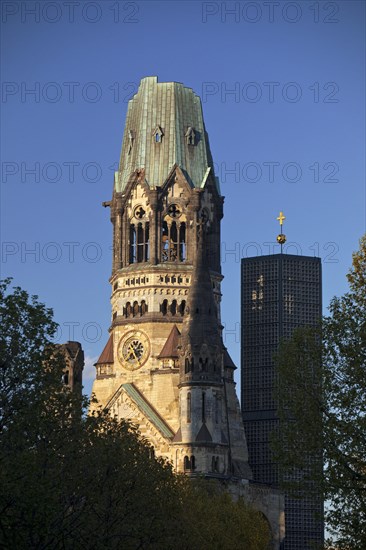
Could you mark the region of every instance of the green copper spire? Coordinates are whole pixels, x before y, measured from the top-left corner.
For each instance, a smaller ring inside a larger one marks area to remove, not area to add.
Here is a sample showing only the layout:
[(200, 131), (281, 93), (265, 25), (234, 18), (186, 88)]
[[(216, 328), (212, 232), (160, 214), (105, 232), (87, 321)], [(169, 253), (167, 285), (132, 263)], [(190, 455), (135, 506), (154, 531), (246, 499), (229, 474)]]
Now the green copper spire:
[(168, 82), (158, 83), (156, 76), (142, 78), (137, 94), (129, 101), (119, 167), (115, 177), (115, 191), (122, 193), (131, 175), (135, 170), (144, 169), (146, 182), (152, 187), (162, 186), (172, 168), (176, 163), (182, 170), (191, 186), (199, 188), (203, 187), (209, 173), (213, 171), (213, 164), (207, 135), (204, 124), (200, 99), (192, 90), (177, 82)]

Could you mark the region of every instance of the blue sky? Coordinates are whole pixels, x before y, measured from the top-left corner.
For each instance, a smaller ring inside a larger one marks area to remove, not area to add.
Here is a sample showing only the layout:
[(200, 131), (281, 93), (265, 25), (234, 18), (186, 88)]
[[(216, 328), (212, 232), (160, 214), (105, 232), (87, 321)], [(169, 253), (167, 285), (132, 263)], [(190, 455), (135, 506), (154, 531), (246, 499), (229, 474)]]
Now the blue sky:
[(107, 340), (110, 318), (111, 226), (108, 212), (100, 203), (111, 198), (114, 171), (119, 158), (127, 104), (143, 76), (157, 75), (160, 81), (180, 81), (202, 97), (205, 121), (225, 203), (225, 216), (222, 224), (223, 316), (225, 342), (238, 366), (240, 359), (240, 257), (279, 251), (272, 246), (278, 232), (277, 214), (283, 209), (289, 252), (321, 256), (323, 263), (323, 289), (324, 313), (331, 297), (347, 291), (345, 276), (351, 264), (351, 257), (365, 228), (365, 3), (360, 1), (318, 2), (197, 2), (114, 1), (80, 2), (2, 2), (2, 133), (1, 224), (2, 256), (1, 277), (11, 275), (17, 283), (51, 307), (60, 326), (59, 341), (74, 339), (82, 343), (87, 359), (85, 386), (89, 392), (94, 371), (91, 366)]

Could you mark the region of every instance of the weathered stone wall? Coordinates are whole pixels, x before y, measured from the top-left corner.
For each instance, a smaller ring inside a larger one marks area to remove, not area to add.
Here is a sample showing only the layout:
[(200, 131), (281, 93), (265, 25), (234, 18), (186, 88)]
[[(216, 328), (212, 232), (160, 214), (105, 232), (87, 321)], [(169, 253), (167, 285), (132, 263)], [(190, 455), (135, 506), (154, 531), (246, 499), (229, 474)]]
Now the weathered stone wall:
[[(222, 480), (235, 498), (243, 496), (264, 513), (272, 527), (275, 540), (280, 539), (283, 504), (280, 495), (267, 488), (261, 491), (248, 483), (251, 477), (245, 435), (233, 377), (234, 367), (222, 343), (220, 317), (221, 287), (220, 244), (220, 224), (223, 214), (223, 202), (215, 176), (199, 100), (191, 90), (179, 84), (159, 85), (155, 77), (144, 80), (138, 93), (129, 105), (119, 170), (116, 174), (112, 201), (104, 204), (110, 206), (113, 226), (113, 253), (110, 339), (96, 365), (97, 375), (92, 389), (101, 407), (107, 407), (112, 415), (132, 420), (155, 449), (155, 454), (169, 459), (177, 472), (184, 472), (191, 476), (204, 475)], [(167, 343), (175, 326), (178, 330), (174, 346)]]

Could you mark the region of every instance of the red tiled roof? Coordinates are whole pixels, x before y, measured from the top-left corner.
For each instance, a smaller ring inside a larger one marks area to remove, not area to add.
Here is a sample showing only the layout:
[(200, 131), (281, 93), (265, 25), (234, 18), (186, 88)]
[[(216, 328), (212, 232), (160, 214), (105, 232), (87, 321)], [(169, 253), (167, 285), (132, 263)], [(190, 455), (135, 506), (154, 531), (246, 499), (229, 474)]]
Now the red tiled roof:
[(114, 362), (113, 351), (113, 334), (111, 334), (108, 341), (103, 350), (98, 360), (95, 364), (95, 365), (100, 364), (112, 363)]
[(174, 325), (161, 351), (158, 357), (159, 359), (166, 358), (178, 358), (178, 350), (177, 348), (179, 343), (180, 337), (180, 333), (175, 324)]

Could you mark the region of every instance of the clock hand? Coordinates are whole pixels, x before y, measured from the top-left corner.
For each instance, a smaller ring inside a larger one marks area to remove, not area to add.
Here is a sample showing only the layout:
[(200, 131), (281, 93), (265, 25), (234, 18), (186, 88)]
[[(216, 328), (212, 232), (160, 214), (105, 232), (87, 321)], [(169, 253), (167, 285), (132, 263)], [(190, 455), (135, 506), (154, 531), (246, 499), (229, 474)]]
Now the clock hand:
[(126, 360), (127, 358), (127, 360), (131, 358), (132, 355), (133, 357), (133, 350), (131, 345), (129, 345), (127, 351), (128, 351), (127, 356)]
[[(131, 350), (132, 354), (140, 366), (140, 362), (138, 356), (136, 354), (132, 344), (130, 344), (129, 349)], [(131, 356), (131, 353), (130, 354)]]

